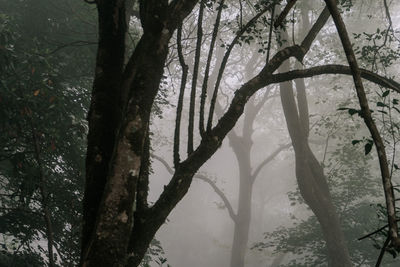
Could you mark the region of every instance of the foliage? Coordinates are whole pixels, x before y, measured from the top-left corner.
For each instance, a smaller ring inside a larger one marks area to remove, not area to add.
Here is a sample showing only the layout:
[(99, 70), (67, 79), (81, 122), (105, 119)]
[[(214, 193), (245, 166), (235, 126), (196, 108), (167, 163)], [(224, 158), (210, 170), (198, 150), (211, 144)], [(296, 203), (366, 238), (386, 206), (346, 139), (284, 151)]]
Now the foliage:
[[(85, 118), (89, 98), (87, 89), (91, 85), (93, 54), (93, 46), (88, 46), (95, 34), (89, 35), (93, 28), (95, 19), (93, 12), (78, 2), (54, 1), (0, 1), (0, 54), (1, 62), (0, 81), (0, 130), (1, 134), (0, 175), (1, 188), (0, 203), (0, 234), (2, 238), (1, 266), (41, 266), (48, 261), (47, 246), (49, 232), (53, 233), (54, 259), (63, 266), (75, 266), (79, 257), (80, 249), (79, 241), (81, 218), (81, 205), (83, 183), (86, 127)], [(46, 208), (49, 212), (50, 226), (46, 224)], [(72, 34), (73, 29), (80, 29), (81, 33)], [(80, 40), (84, 35), (88, 35), (89, 40)], [(80, 20), (80, 15), (85, 15), (85, 21)], [(73, 10), (82, 12), (70, 14)], [(21, 260), (28, 265), (20, 265)]]
[[(323, 163), (333, 200), (340, 216), (344, 233), (346, 237), (353, 264), (375, 264), (378, 252), (370, 242), (356, 240), (367, 232), (376, 227), (378, 222), (376, 218), (375, 204), (380, 194), (380, 186), (377, 174), (370, 170), (372, 155), (364, 156), (363, 147), (357, 144), (352, 145), (351, 140), (360, 135), (360, 121), (356, 119), (351, 121), (345, 116), (336, 113), (330, 116), (326, 116), (316, 123), (315, 134), (321, 138), (325, 138), (330, 147)], [(292, 227), (286, 228), (282, 227), (274, 232), (265, 234), (265, 241), (254, 245), (258, 249), (264, 249), (268, 248), (280, 253), (290, 252), (294, 255), (292, 259), (286, 266), (318, 266), (326, 263), (325, 242), (315, 215), (307, 218), (297, 218)], [(288, 194), (293, 206), (304, 202), (298, 191)]]

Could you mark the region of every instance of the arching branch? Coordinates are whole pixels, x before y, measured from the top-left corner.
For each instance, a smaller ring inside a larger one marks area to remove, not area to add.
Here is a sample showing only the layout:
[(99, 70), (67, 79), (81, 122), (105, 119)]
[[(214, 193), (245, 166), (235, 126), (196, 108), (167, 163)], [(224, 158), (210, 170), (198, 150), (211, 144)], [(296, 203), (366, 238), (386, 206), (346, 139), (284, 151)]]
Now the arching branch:
[[(318, 66), (305, 69), (291, 71), (277, 74), (273, 74), (270, 78), (266, 83), (270, 84), (273, 83), (278, 83), (300, 78), (304, 78), (311, 77), (319, 75), (328, 74), (339, 74), (352, 75), (350, 67), (345, 65), (331, 64), (328, 65)], [(360, 68), (361, 77), (369, 81), (379, 85), (393, 90), (400, 93), (400, 83), (383, 76), (374, 73), (365, 69)]]

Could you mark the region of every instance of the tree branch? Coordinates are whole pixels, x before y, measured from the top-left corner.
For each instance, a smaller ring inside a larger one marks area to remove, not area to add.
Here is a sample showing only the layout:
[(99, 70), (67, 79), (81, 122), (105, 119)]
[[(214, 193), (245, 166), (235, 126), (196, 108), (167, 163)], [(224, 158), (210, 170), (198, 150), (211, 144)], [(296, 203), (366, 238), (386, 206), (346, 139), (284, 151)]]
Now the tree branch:
[[(195, 178), (199, 179), (209, 184), (221, 199), (226, 207), (230, 216), (233, 221), (236, 221), (237, 217), (230, 202), (227, 198), (223, 191), (220, 189), (218, 187), (213, 181), (204, 175), (200, 174), (195, 174), (194, 177)], [(163, 164), (163, 165), (172, 176), (174, 172), (174, 171), (166, 161), (162, 158), (156, 155), (152, 154), (152, 157), (156, 159), (161, 163)]]
[(391, 237), (391, 241), (396, 250), (400, 251), (400, 239), (398, 235), (398, 229), (396, 217), (395, 201), (393, 189), (384, 144), (379, 132), (372, 118), (371, 112), (368, 105), (368, 102), (362, 82), (361, 77), (361, 73), (359, 69), (345, 25), (338, 10), (336, 0), (325, 0), (327, 6), (333, 18), (343, 46), (353, 77), (354, 82), (361, 109), (361, 114), (367, 126), (374, 141), (378, 156), (381, 171), (382, 181), (384, 189), (389, 228), (389, 236)]
[(268, 80), (274, 72), (284, 60), (294, 56), (304, 56), (310, 46), (312, 41), (325, 23), (329, 16), (329, 12), (322, 12), (316, 23), (310, 30), (314, 32), (308, 34), (304, 42), (305, 46), (294, 46), (286, 48), (278, 52), (262, 70), (253, 78), (244, 84), (236, 91), (234, 96), (228, 109), (220, 119), (215, 127), (210, 130), (193, 153), (186, 159), (179, 164), (171, 180), (165, 187), (159, 198), (150, 209), (145, 219), (149, 223), (146, 229), (147, 236), (153, 236), (157, 230), (163, 223), (173, 208), (181, 200), (188, 190), (192, 181), (194, 175), (197, 171), (216, 151), (221, 145), (223, 140), (228, 133), (234, 126), (239, 118), (243, 113), (245, 104), (252, 95), (258, 90), (269, 84)]
[(266, 158), (262, 161), (251, 175), (252, 182), (254, 182), (254, 181), (264, 166), (268, 164), (270, 162), (281, 152), (285, 149), (286, 149), (292, 146), (292, 144), (291, 143), (287, 143), (289, 144), (282, 145), (278, 148)]
[(180, 87), (178, 100), (176, 112), (176, 116), (174, 136), (173, 158), (175, 169), (180, 161), (180, 130), (181, 118), (183, 106), (183, 102), (184, 94), (188, 72), (188, 66), (185, 62), (182, 50), (182, 46), (181, 42), (182, 36), (182, 26), (179, 26), (177, 34), (177, 47), (179, 62), (181, 66), (182, 70), (181, 84)]
[(383, 258), (386, 248), (389, 244), (390, 240), (390, 235), (388, 235), (382, 247), (376, 264), (375, 267), (379, 267)]
[[(295, 79), (311, 77), (319, 75), (328, 74), (338, 74), (353, 75), (349, 66), (334, 64), (330, 64), (328, 65), (318, 66), (305, 69), (295, 70), (287, 72), (275, 74), (272, 75), (266, 84), (278, 83)], [(361, 77), (369, 81), (379, 85), (393, 90), (400, 93), (400, 83), (397, 82), (390, 79), (374, 73), (365, 69), (360, 69)]]
[(225, 0), (221, 0), (219, 5), (218, 10), (216, 21), (214, 25), (212, 37), (209, 49), (208, 57), (207, 59), (205, 72), (203, 80), (201, 95), (200, 100), (200, 107), (199, 126), (199, 130), (202, 137), (204, 136), (204, 110), (207, 91), (210, 67), (214, 48), (215, 42), (218, 34), (222, 11)]
[(240, 37), (245, 33), (247, 29), (255, 23), (258, 19), (260, 17), (270, 8), (266, 7), (261, 11), (249, 21), (246, 24), (236, 35), (228, 47), (223, 58), (218, 74), (210, 104), (208, 119), (207, 126), (207, 131), (210, 131), (212, 127), (213, 116), (215, 105), (216, 100), (218, 93), (219, 86), (221, 81), (222, 77), (224, 71), (231, 52), (234, 47), (237, 43)]
[(298, 1), (296, 0), (288, 0), (288, 2), (284, 9), (278, 17), (274, 24), (275, 29), (276, 28), (282, 24), (284, 19), (285, 19), (287, 15), (291, 9), (295, 4)]
[(192, 78), (192, 84), (190, 97), (189, 110), (188, 136), (187, 149), (187, 154), (190, 155), (193, 151), (194, 118), (195, 112), (195, 107), (197, 83), (198, 74), (200, 59), (202, 39), (203, 33), (202, 26), (204, 7), (203, 1), (200, 1), (200, 5), (197, 26), (197, 38), (195, 54), (194, 66)]

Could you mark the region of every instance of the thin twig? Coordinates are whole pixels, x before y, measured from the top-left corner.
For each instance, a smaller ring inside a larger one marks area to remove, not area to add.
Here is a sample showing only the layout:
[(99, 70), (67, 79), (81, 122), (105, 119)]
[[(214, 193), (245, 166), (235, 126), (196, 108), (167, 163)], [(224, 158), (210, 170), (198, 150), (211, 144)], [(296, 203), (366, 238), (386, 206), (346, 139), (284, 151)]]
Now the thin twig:
[(181, 42), (182, 36), (182, 26), (179, 26), (177, 34), (177, 46), (179, 62), (181, 66), (182, 70), (182, 75), (180, 88), (177, 107), (175, 127), (174, 138), (173, 159), (175, 168), (176, 168), (180, 161), (180, 131), (181, 117), (183, 106), (183, 102), (184, 94), (186, 83), (188, 72), (188, 67), (185, 62), (184, 57), (182, 51), (182, 46)]

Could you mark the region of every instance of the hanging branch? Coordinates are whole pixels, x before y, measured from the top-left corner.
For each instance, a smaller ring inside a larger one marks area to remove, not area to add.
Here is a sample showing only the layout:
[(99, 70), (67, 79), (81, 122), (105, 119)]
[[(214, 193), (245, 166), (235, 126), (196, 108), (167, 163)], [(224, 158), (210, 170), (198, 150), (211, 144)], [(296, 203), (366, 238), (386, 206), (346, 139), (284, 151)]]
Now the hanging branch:
[(177, 32), (177, 47), (179, 62), (182, 69), (181, 85), (180, 86), (178, 101), (176, 115), (175, 129), (174, 136), (173, 158), (175, 169), (180, 161), (180, 151), (179, 153), (180, 147), (180, 129), (181, 119), (183, 104), (184, 93), (187, 79), (188, 71), (188, 66), (185, 62), (182, 50), (182, 45), (181, 41), (182, 37), (182, 25), (180, 25)]
[(188, 137), (187, 152), (189, 156), (193, 152), (193, 139), (194, 123), (196, 92), (197, 81), (199, 65), (200, 61), (201, 47), (203, 33), (202, 26), (204, 9), (204, 5), (203, 1), (200, 1), (200, 5), (198, 19), (197, 38), (195, 56), (194, 67), (193, 72), (191, 92), (190, 99), (189, 116), (188, 131)]
[(292, 7), (293, 7), (297, 0), (288, 0), (288, 2), (284, 9), (278, 17), (274, 24), (275, 29), (276, 28), (281, 25), (282, 25), (283, 21), (286, 17), (290, 11)]
[(361, 115), (370, 132), (375, 144), (379, 160), (380, 167), (385, 196), (389, 228), (389, 234), (392, 244), (396, 250), (400, 250), (400, 239), (398, 235), (398, 228), (396, 218), (395, 200), (385, 149), (384, 144), (379, 132), (372, 118), (370, 108), (369, 110), (368, 102), (361, 79), (361, 75), (348, 35), (345, 25), (341, 17), (335, 0), (325, 0), (327, 6), (333, 18), (343, 46), (347, 59), (351, 69), (355, 86), (361, 109)]
[[(215, 22), (211, 41), (207, 60), (205, 72), (203, 81), (201, 94), (200, 101), (200, 108), (199, 129), (200, 133), (203, 138), (204, 134), (204, 110), (207, 91), (210, 67), (213, 53), (214, 47), (217, 37), (218, 34), (221, 17), (221, 15), (225, 0), (221, 0), (218, 9), (217, 17)], [(241, 0), (239, 0), (240, 3)]]
[(245, 33), (247, 29), (255, 23), (261, 15), (262, 16), (269, 8), (270, 7), (265, 7), (264, 9), (255, 16), (237, 33), (235, 37), (230, 44), (227, 50), (221, 63), (213, 93), (211, 100), (207, 125), (207, 131), (210, 131), (212, 127), (213, 115), (215, 107), (215, 104), (218, 92), (219, 87), (228, 59), (233, 48), (237, 43), (240, 37)]

